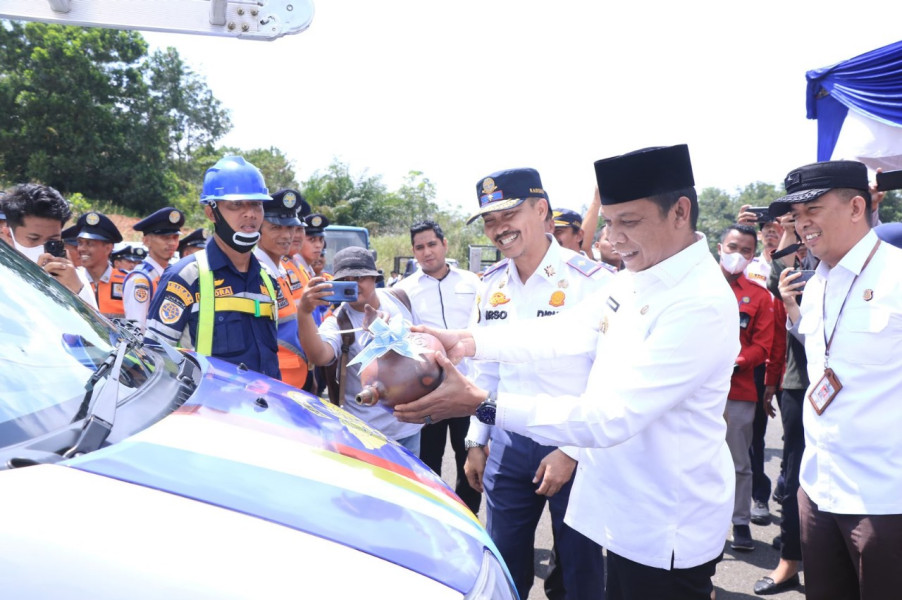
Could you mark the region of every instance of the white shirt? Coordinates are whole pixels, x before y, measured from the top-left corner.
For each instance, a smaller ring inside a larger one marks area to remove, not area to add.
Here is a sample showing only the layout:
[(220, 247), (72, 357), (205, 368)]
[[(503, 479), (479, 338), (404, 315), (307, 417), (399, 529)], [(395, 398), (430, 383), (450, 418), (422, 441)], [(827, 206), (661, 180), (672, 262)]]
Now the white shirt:
[[(395, 287), (407, 293), (413, 310), (422, 324), (443, 329), (462, 329), (475, 325), (478, 315), (476, 299), (481, 282), (477, 274), (449, 266), (449, 271), (441, 280), (437, 279), (419, 269), (405, 279), (399, 281)], [(457, 365), (458, 370), (466, 375), (468, 371), (468, 360)]]
[[(354, 399), (362, 388), (359, 375), (361, 365), (352, 365), (348, 367), (345, 388), (345, 400), (343, 409), (364, 421), (387, 437), (396, 440), (412, 436), (422, 428), (421, 424), (402, 423), (395, 418), (392, 411), (379, 403), (370, 407), (358, 405)], [(341, 337), (337, 318), (333, 315), (329, 315), (318, 328), (320, 338), (332, 347), (337, 361), (341, 359)], [(379, 311), (386, 312), (393, 318), (404, 318), (410, 322), (412, 318), (406, 308), (388, 292), (376, 289), (380, 302)], [(355, 335), (355, 342), (349, 347), (348, 360), (349, 364), (356, 356), (374, 337), (368, 332), (359, 330)], [(363, 326), (364, 313), (353, 309), (348, 304), (341, 309), (347, 311), (352, 327), (359, 328)], [(414, 316), (412, 324), (420, 324)]]
[[(147, 314), (152, 295), (150, 283), (143, 273), (132, 270), (126, 278), (123, 290), (123, 305), (126, 319), (138, 323), (143, 331), (146, 325)], [(156, 262), (152, 257), (148, 256), (141, 264), (147, 264), (155, 274), (156, 281), (161, 277), (165, 267)]]
[(76, 273), (83, 286), (77, 295), (94, 309), (98, 309), (98, 305), (91, 283), (90, 275), (84, 267), (76, 267)]
[(744, 274), (749, 280), (767, 289), (767, 285), (768, 279), (772, 270), (772, 265), (765, 259), (763, 255), (758, 255), (752, 259), (746, 267)]
[[(804, 334), (810, 384), (804, 403), (803, 416), (806, 445), (801, 464), (800, 485), (821, 510), (841, 514), (902, 514), (902, 363), (902, 251), (883, 241), (864, 271), (862, 267), (877, 241), (877, 235), (872, 230), (831, 269), (823, 262), (817, 267), (815, 276), (806, 284), (797, 331)], [(825, 287), (826, 291), (826, 336), (836, 329), (830, 348), (829, 363), (843, 387), (820, 417), (806, 397), (823, 377), (825, 365), (825, 330), (823, 314)], [(837, 325), (837, 316), (848, 291), (848, 298)]]
[(656, 568), (691, 568), (720, 556), (733, 513), (735, 480), (733, 462), (725, 441), (726, 425), (723, 417), (735, 357), (740, 351), (736, 300), (702, 234), (698, 241), (683, 251), (642, 272), (619, 271), (609, 286), (567, 313), (493, 334), (490, 329), (474, 331), (478, 358), (515, 360), (565, 356), (577, 352), (597, 352), (585, 393), (579, 397), (499, 393), (496, 426), (527, 435), (541, 443), (580, 445), (579, 462), (565, 521), (586, 536), (623, 557)]
[[(503, 324), (530, 321), (572, 309), (582, 300), (606, 286), (613, 279), (613, 273), (606, 267), (560, 246), (551, 234), (546, 234), (550, 244), (536, 271), (523, 283), (513, 261), (505, 259), (485, 272), (479, 301), (479, 327), (491, 329)], [(584, 390), (595, 352), (579, 355), (526, 361), (514, 364), (479, 361), (473, 364), (473, 381), (483, 389), (527, 395), (542, 393), (553, 395), (580, 395)], [(483, 445), (488, 441), (492, 428), (473, 418), (466, 437)], [(575, 449), (563, 449), (567, 454), (576, 458)], [(537, 338), (532, 338), (527, 343), (535, 345)], [(560, 332), (553, 332), (552, 337), (560, 337)]]

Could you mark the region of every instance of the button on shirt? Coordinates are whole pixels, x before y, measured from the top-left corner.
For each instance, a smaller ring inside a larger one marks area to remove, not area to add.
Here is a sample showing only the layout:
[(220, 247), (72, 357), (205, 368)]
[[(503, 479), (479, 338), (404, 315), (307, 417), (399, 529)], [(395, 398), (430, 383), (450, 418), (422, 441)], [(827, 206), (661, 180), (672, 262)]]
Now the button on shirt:
[[(355, 398), (362, 388), (359, 375), (360, 365), (352, 365), (347, 368), (344, 409), (364, 421), (390, 439), (398, 440), (413, 436), (423, 427), (419, 424), (403, 423), (397, 420), (391, 411), (380, 404), (368, 407), (357, 404)], [(407, 308), (386, 291), (377, 288), (380, 305), (378, 310), (389, 314), (392, 319), (403, 318), (415, 325), (420, 322), (408, 312)], [(332, 314), (325, 318), (318, 331), (320, 338), (332, 348), (337, 361), (341, 357), (341, 337), (337, 318)], [(355, 335), (355, 339), (348, 352), (349, 364), (356, 356), (374, 337), (368, 332), (359, 330)], [(347, 312), (352, 328), (362, 328), (364, 313), (353, 309), (350, 305), (345, 304), (339, 309)]]
[[(278, 379), (280, 375), (277, 357), (276, 325), (272, 318), (234, 311), (217, 311), (214, 315), (211, 355), (237, 365), (243, 363), (250, 369)], [(199, 313), (199, 269), (194, 254), (183, 259), (169, 269), (160, 280), (148, 313), (147, 328), (157, 333), (172, 345), (177, 345), (184, 329), (188, 327), (193, 345), (197, 346), (197, 329)], [(239, 272), (211, 237), (206, 247), (208, 262), (214, 278), (214, 294), (218, 297), (236, 296), (271, 304), (274, 303), (261, 277), (261, 265), (252, 254), (247, 273)], [(284, 301), (279, 286), (274, 285), (277, 303)]]
[[(480, 294), (480, 328), (493, 328), (505, 323), (518, 322), (549, 316), (571, 309), (584, 299), (610, 282), (614, 275), (607, 266), (592, 261), (570, 250), (561, 247), (549, 234), (550, 244), (545, 255), (534, 273), (523, 283), (514, 261), (505, 259), (485, 273)], [(473, 381), (483, 389), (527, 395), (538, 393), (579, 395), (584, 391), (589, 371), (592, 365), (593, 353), (588, 353), (575, 356), (553, 357), (532, 361), (515, 363), (473, 362)], [(480, 422), (473, 417), (467, 439), (486, 444), (492, 428)], [(527, 343), (533, 345), (540, 343), (541, 338), (530, 338)], [(560, 332), (553, 332), (551, 337), (561, 337)], [(566, 449), (567, 454), (575, 457), (573, 451)]]
[[(804, 338), (811, 392), (823, 376), (825, 365), (825, 324), (827, 339), (836, 327), (830, 350), (829, 363), (843, 387), (823, 413), (819, 416), (806, 398), (803, 411), (806, 446), (801, 463), (800, 485), (821, 510), (841, 514), (901, 514), (902, 510), (902, 410), (900, 403), (902, 385), (902, 251), (883, 242), (866, 268), (861, 270), (878, 239), (872, 230), (832, 268), (821, 261), (814, 276), (805, 286), (798, 329)], [(840, 316), (840, 308), (848, 292), (848, 298)], [(826, 293), (826, 319), (822, 318)]]
[(512, 361), (564, 357), (576, 352), (597, 353), (582, 397), (499, 393), (496, 426), (528, 436), (541, 443), (580, 445), (578, 466), (565, 520), (570, 526), (619, 555), (648, 566), (665, 569), (695, 567), (720, 556), (731, 520), (735, 483), (733, 461), (725, 441), (726, 425), (723, 418), (734, 360), (740, 349), (737, 337), (723, 333), (738, 331), (738, 313), (733, 295), (719, 267), (710, 254), (704, 235), (694, 245), (641, 272), (620, 271), (607, 288), (565, 314), (514, 327), (475, 329), (476, 359)]
[[(410, 300), (413, 311), (423, 324), (442, 329), (461, 329), (475, 324), (478, 314), (476, 300), (481, 281), (476, 274), (449, 266), (448, 272), (441, 280), (425, 273), (420, 269), (398, 283), (395, 287), (406, 292)], [(458, 370), (466, 375), (468, 371), (468, 360), (457, 365)]]

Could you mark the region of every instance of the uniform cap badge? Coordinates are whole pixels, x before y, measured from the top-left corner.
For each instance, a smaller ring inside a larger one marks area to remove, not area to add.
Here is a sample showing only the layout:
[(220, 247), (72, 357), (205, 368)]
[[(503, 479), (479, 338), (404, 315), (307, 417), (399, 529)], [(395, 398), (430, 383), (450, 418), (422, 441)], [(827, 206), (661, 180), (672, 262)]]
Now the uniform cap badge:
[(169, 221), (173, 224), (175, 224), (179, 222), (180, 218), (180, 214), (178, 211), (174, 210), (170, 212), (169, 217)]
[(89, 225), (94, 226), (99, 225), (100, 219), (97, 213), (91, 212), (86, 215), (85, 222)]
[(291, 192), (286, 192), (283, 197), (283, 205), (287, 208), (293, 208), (297, 202), (297, 198), (295, 194)]
[(497, 188), (496, 184), (492, 178), (487, 177), (483, 180), (482, 185), (482, 190), (484, 194), (490, 194), (494, 192)]

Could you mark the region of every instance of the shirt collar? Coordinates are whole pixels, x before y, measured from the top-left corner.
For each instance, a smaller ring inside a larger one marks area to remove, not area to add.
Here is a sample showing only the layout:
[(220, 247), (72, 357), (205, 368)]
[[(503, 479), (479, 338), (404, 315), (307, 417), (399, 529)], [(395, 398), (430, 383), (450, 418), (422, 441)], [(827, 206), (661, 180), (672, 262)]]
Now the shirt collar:
[[(236, 268), (225, 254), (215, 242), (214, 238), (211, 237), (206, 246), (208, 261), (210, 269), (214, 271), (221, 268), (226, 267), (235, 273), (243, 277), (245, 274), (240, 272)], [(248, 269), (248, 274), (252, 274), (260, 271), (260, 264), (252, 251), (250, 258), (250, 263)]]
[[(855, 276), (858, 276), (862, 270), (867, 259), (878, 240), (876, 233), (872, 229), (845, 254), (835, 267), (841, 267)], [(818, 274), (826, 278), (831, 269), (822, 260), (817, 268)]]
[(705, 259), (711, 260), (711, 256), (705, 235), (696, 231), (696, 242), (672, 256), (649, 268), (634, 274), (635, 287), (637, 291), (651, 287), (655, 281), (660, 281), (668, 287), (673, 287), (685, 279), (691, 270)]
[(278, 276), (281, 274), (282, 270), (281, 266), (273, 262), (267, 253), (258, 246), (253, 251), (254, 256), (259, 260), (261, 264), (268, 268), (274, 276)]

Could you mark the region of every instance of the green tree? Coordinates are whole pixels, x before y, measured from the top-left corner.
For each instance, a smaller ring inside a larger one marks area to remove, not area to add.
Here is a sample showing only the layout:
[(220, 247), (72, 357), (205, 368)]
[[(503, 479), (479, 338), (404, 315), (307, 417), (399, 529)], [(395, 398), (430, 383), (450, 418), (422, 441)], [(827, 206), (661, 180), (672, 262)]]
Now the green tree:
[(365, 173), (356, 178), (351, 174), (349, 166), (335, 159), (332, 164), (323, 172), (318, 170), (302, 185), (302, 192), (315, 211), (325, 214), (333, 224), (353, 225), (368, 228), (373, 235), (392, 229), (390, 225), (392, 217), (396, 216), (386, 188), (380, 176), (369, 176)]

